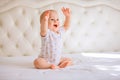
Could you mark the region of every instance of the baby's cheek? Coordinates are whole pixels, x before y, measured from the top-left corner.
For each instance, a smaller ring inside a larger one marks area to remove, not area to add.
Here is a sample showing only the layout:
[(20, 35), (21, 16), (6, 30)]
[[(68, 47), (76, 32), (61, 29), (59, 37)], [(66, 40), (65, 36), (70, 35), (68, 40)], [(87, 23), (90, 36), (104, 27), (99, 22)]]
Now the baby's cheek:
[(48, 24), (48, 28), (51, 29), (52, 28), (52, 24)]
[(58, 26), (60, 26), (60, 22), (58, 22)]

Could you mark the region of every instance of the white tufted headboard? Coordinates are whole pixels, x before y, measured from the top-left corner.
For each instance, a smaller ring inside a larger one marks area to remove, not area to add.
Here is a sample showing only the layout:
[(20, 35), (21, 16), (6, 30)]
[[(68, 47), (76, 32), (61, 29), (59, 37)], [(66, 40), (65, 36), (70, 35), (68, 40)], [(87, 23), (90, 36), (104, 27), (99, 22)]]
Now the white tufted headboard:
[(0, 56), (22, 56), (22, 55), (26, 56), (30, 55), (39, 54), (40, 52), (40, 47), (41, 43), (39, 33), (40, 30), (39, 17), (42, 12), (47, 9), (53, 9), (58, 10), (60, 18), (62, 24), (64, 20), (64, 16), (60, 10), (63, 6), (71, 8), (72, 15), (71, 26), (70, 30), (67, 32), (64, 38), (64, 47), (63, 52), (70, 52), (68, 53), (75, 52), (120, 52), (120, 4), (119, 6), (120, 0), (65, 0), (67, 1), (61, 0), (11, 0), (1, 0), (0, 5)]

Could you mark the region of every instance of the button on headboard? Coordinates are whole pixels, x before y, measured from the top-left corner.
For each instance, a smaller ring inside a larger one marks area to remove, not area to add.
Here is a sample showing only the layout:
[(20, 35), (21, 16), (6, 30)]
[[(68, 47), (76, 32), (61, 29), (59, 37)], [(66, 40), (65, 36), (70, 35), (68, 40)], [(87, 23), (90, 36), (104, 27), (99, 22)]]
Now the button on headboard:
[[(63, 46), (64, 44), (63, 52), (70, 52), (68, 53), (75, 52), (116, 52), (120, 51), (120, 6), (116, 4), (118, 3), (113, 3), (112, 0), (110, 1), (104, 1), (106, 0), (101, 1), (101, 2), (97, 0), (73, 1), (61, 1), (63, 0), (58, 1), (54, 0), (50, 2), (50, 1), (35, 0), (31, 1), (27, 0), (26, 1), (22, 0), (15, 0), (11, 2), (12, 1), (8, 0), (7, 1), (0, 3), (0, 52), (0, 56), (26, 56), (30, 55), (39, 54), (40, 52), (40, 48), (41, 44), (40, 35), (39, 36), (40, 29), (39, 18), (41, 13), (45, 10), (50, 9), (54, 9), (58, 11), (60, 19), (61, 24), (62, 24), (64, 20), (64, 16), (61, 11), (61, 9), (64, 5), (64, 7), (69, 7), (71, 10), (72, 15), (71, 26), (69, 30), (65, 35), (64, 37), (64, 41)], [(120, 2), (119, 0), (115, 0), (119, 2)]]

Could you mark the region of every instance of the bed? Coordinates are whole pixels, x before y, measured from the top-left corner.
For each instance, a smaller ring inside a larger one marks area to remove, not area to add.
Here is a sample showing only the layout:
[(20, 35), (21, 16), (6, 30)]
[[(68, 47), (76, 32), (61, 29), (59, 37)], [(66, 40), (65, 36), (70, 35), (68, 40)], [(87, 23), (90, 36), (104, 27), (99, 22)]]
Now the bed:
[[(67, 1), (61, 0), (51, 0), (53, 1), (45, 0), (12, 0), (14, 1), (8, 0), (2, 0), (0, 3), (0, 80), (120, 80), (120, 24), (120, 4), (119, 6), (120, 1), (118, 0), (83, 0), (65, 0)], [(40, 29), (39, 18), (41, 13), (45, 10), (50, 9), (54, 9), (58, 11), (59, 12), (60, 22), (62, 24), (64, 20), (64, 17), (61, 11), (62, 6), (63, 7), (69, 7), (71, 10), (72, 16), (71, 25), (69, 31), (65, 34), (64, 38), (63, 51), (63, 56), (70, 57), (73, 61), (74, 65), (64, 68), (52, 70), (50, 69), (35, 69), (33, 65), (33, 60), (39, 55), (40, 51), (41, 40), (39, 34)]]
[(97, 57), (95, 53), (88, 53), (93, 55), (95, 56), (90, 56), (85, 54), (87, 53), (83, 53), (81, 54), (77, 53), (75, 54), (67, 54), (64, 56), (71, 57), (74, 61), (74, 65), (66, 68), (53, 70), (49, 69), (43, 70), (45, 69), (35, 69), (32, 62), (36, 56), (30, 56), (22, 57), (24, 56), (18, 57), (7, 57), (9, 58), (4, 57), (0, 57), (1, 58), (0, 63), (0, 76), (1, 80), (44, 80), (75, 80), (109, 80), (119, 80), (120, 78), (120, 55), (116, 54), (108, 54), (112, 57), (109, 57), (104, 55), (109, 53), (102, 53), (104, 54), (97, 53), (98, 57)]

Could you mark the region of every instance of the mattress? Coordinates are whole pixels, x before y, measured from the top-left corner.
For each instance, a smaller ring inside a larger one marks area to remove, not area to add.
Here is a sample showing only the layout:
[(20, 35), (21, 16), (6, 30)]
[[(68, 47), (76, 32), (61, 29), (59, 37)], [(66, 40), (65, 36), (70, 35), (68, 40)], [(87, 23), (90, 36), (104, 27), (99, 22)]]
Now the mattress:
[(33, 65), (33, 61), (37, 56), (38, 55), (33, 56), (29, 56), (13, 57), (0, 57), (0, 80), (120, 80), (120, 53), (78, 53), (74, 54), (64, 54), (64, 56), (72, 58), (74, 65), (64, 68), (52, 70), (50, 69), (35, 69)]

